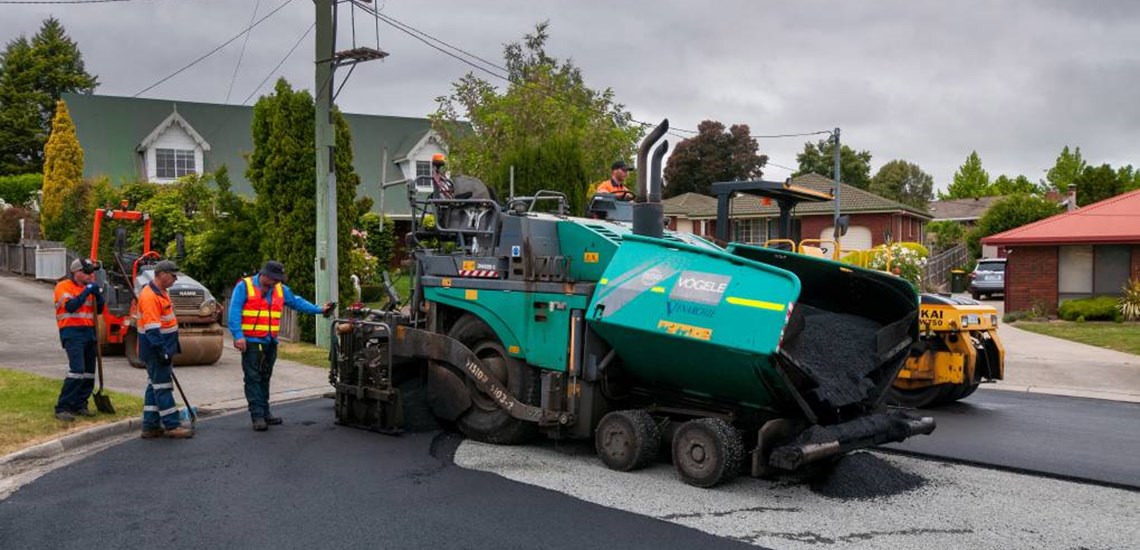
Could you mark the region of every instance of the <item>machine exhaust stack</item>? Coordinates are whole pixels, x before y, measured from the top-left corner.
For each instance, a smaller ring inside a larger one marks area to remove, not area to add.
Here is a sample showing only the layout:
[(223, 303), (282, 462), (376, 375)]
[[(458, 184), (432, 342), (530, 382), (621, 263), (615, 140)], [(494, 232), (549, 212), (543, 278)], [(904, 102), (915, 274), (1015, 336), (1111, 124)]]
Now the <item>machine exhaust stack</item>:
[(650, 203), (658, 203), (662, 201), (663, 185), (662, 174), (663, 168), (662, 161), (669, 148), (669, 143), (666, 139), (654, 152), (652, 158), (652, 162), (653, 166), (648, 199)]
[(660, 190), (658, 185), (657, 192), (652, 194), (648, 193), (649, 175), (647, 171), (650, 150), (664, 135), (668, 129), (668, 120), (665, 119), (645, 137), (639, 149), (638, 158), (638, 194), (632, 207), (633, 232), (637, 234), (659, 238), (663, 236), (663, 206), (660, 201)]

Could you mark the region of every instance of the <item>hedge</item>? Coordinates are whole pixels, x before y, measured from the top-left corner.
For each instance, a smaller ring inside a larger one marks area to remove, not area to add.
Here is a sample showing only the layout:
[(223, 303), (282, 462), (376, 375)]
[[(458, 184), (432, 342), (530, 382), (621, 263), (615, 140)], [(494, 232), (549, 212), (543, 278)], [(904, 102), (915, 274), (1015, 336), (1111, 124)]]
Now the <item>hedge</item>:
[(1088, 321), (1101, 320), (1113, 320), (1120, 315), (1117, 309), (1118, 298), (1111, 296), (1100, 296), (1089, 298), (1064, 301), (1060, 306), (1058, 313), (1061, 318), (1068, 321), (1077, 321), (1081, 319)]

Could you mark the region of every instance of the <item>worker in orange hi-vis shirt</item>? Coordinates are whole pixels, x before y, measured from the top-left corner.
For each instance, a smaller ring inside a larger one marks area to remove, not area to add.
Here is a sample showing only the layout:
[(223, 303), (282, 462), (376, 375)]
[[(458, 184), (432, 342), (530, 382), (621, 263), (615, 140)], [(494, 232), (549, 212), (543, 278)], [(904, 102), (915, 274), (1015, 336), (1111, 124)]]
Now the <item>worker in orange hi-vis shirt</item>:
[(56, 284), (54, 295), (57, 322), (62, 346), (66, 351), (70, 366), (55, 407), (55, 418), (67, 422), (74, 421), (76, 416), (94, 416), (87, 403), (94, 386), (97, 347), (96, 317), (105, 308), (102, 290), (95, 282), (95, 272), (99, 269), (98, 264), (86, 259), (77, 259), (70, 264), (70, 274)]
[(138, 347), (138, 355), (146, 364), (148, 380), (144, 398), (142, 436), (147, 439), (162, 437), (180, 439), (191, 438), (194, 434), (193, 430), (181, 426), (178, 409), (173, 396), (172, 357), (180, 351), (177, 320), (167, 291), (176, 281), (179, 268), (173, 261), (163, 260), (155, 264), (153, 280), (138, 294)]
[(617, 200), (631, 200), (634, 196), (633, 192), (625, 186), (624, 182), (628, 177), (629, 168), (624, 160), (617, 160), (611, 166), (611, 179), (596, 183), (595, 193), (606, 193), (613, 194)]

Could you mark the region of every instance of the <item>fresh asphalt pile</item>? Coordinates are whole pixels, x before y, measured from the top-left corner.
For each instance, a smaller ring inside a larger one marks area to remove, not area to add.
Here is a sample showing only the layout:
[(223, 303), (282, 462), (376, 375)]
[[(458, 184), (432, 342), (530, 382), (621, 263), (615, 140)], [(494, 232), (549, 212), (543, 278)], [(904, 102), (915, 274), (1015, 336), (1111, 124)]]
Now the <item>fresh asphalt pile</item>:
[(801, 333), (791, 341), (787, 351), (819, 386), (812, 391), (818, 399), (839, 407), (862, 401), (875, 384), (866, 376), (876, 368), (876, 335), (881, 326), (874, 321), (861, 316), (831, 312), (800, 304), (795, 311), (803, 315), (803, 328)]
[(921, 488), (928, 482), (924, 477), (906, 470), (874, 454), (867, 452), (856, 452), (843, 457), (828, 471), (823, 472), (808, 482), (812, 491), (820, 495), (830, 498), (868, 500), (896, 495)]

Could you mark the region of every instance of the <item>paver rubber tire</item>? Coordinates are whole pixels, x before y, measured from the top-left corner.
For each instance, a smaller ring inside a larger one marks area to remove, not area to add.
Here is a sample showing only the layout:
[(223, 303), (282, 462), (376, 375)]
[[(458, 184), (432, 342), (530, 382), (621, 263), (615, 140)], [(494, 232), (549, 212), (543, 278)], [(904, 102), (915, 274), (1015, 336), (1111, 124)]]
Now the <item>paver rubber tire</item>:
[(732, 480), (741, 472), (744, 458), (744, 446), (739, 432), (727, 422), (719, 419), (705, 418), (686, 422), (675, 432), (672, 447), (672, 455), (674, 466), (678, 474), (685, 483), (702, 488), (710, 488)]
[(601, 419), (595, 431), (595, 451), (609, 469), (620, 471), (633, 471), (649, 465), (656, 460), (661, 441), (660, 430), (651, 415), (643, 410), (636, 409), (610, 412)]
[[(530, 405), (537, 405), (540, 386), (539, 378), (535, 369), (524, 362), (509, 356), (499, 338), (487, 324), (472, 314), (464, 314), (449, 330), (448, 335), (471, 349), (480, 360), (484, 368), (516, 399)], [(522, 444), (537, 435), (537, 424), (511, 417), (509, 413), (496, 405), (495, 401), (485, 394), (468, 378), (464, 376), (472, 398), (472, 405), (457, 421), (458, 428), (467, 436), (478, 441), (499, 444)]]

